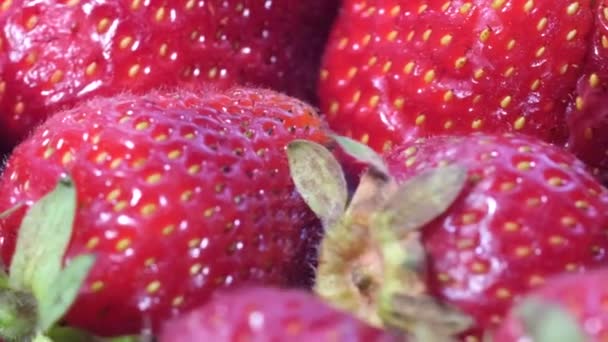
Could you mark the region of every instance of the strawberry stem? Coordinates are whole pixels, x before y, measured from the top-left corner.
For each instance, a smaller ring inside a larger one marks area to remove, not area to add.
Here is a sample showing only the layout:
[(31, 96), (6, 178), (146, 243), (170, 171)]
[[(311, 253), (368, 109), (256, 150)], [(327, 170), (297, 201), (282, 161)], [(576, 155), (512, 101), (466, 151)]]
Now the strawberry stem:
[(467, 171), (461, 167), (452, 165), (434, 169), (419, 175), (401, 184), (376, 169), (372, 168), (364, 175), (347, 211), (338, 224), (328, 228), (322, 244), (315, 291), (322, 297), (372, 325), (399, 330), (403, 332), (431, 334), (439, 340), (444, 341), (467, 328), (471, 322), (469, 318), (443, 305), (428, 294), (425, 281), (425, 254), (420, 229), (443, 213), (457, 198), (466, 185)]
[(0, 290), (0, 336), (10, 340), (18, 340), (25, 339), (32, 336), (35, 332), (36, 304), (33, 296), (23, 292), (18, 292), (6, 289)]

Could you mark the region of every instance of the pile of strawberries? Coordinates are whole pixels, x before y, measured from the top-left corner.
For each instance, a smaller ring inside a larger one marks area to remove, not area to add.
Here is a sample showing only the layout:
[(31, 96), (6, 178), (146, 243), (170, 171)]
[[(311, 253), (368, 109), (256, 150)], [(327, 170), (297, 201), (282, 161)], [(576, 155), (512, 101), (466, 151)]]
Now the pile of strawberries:
[(0, 175), (0, 341), (220, 341), (417, 341), (422, 342), (607, 341), (608, 335), (608, 231), (608, 45), (608, 0), (5, 0), (0, 2), (0, 154), (6, 155)]

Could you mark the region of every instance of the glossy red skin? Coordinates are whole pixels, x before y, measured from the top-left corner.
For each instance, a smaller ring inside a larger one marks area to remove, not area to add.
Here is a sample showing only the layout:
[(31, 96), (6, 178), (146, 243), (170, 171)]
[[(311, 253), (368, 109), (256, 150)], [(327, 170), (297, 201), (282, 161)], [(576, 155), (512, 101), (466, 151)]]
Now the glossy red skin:
[[(276, 0), (270, 1), (248, 0), (167, 1), (115, 0), (106, 1), (92, 0), (14, 0), (5, 2), (0, 10), (0, 129), (1, 143), (12, 146), (52, 112), (96, 95), (110, 95), (126, 90), (134, 92), (185, 82), (210, 83), (225, 85), (234, 83), (253, 84), (282, 91), (309, 101), (315, 101), (315, 89), (322, 50), (338, 5), (338, 0)], [(54, 72), (62, 72), (61, 77), (53, 78)]]
[[(564, 114), (587, 53), (588, 37), (592, 27), (592, 9), (589, 0), (577, 1), (578, 7), (572, 16), (566, 13), (573, 0), (506, 0), (500, 9), (493, 8), (494, 1), (396, 0), (347, 0), (333, 30), (325, 55), (319, 90), (322, 111), (326, 113), (330, 124), (338, 133), (359, 139), (380, 151), (400, 143), (412, 141), (417, 138), (446, 134), (467, 134), (474, 131), (493, 132), (518, 131), (553, 142), (565, 142), (566, 135)], [(485, 41), (480, 37), (486, 28), (493, 30)], [(466, 56), (466, 63), (458, 67), (455, 61)], [(567, 40), (568, 33), (575, 28), (576, 34), (572, 40)], [(526, 3), (534, 3), (527, 15), (524, 10)], [(470, 9), (462, 14), (460, 7), (470, 3)], [(451, 41), (443, 46), (442, 39), (451, 34)], [(537, 27), (543, 18), (547, 18), (546, 26)], [(540, 47), (546, 47), (543, 54), (535, 56)], [(424, 32), (429, 29), (433, 30), (426, 41)], [(476, 78), (476, 71), (482, 68), (485, 72)], [(434, 71), (434, 77), (424, 80), (430, 71)], [(537, 78), (540, 82), (538, 88), (531, 88)], [(564, 74), (559, 71), (565, 65), (570, 65)], [(413, 62), (411, 70), (406, 70), (409, 62)], [(394, 101), (403, 99), (402, 107)], [(516, 42), (508, 49), (511, 40)]]
[[(608, 273), (604, 270), (599, 270), (580, 275), (564, 275), (553, 279), (539, 289), (532, 293), (528, 297), (558, 305), (572, 315), (578, 322), (581, 329), (586, 335), (586, 342), (602, 342), (608, 340), (608, 312), (606, 308)], [(493, 342), (503, 342), (522, 341), (528, 338), (522, 322), (512, 309), (493, 336)]]
[(376, 342), (403, 341), (380, 330), (369, 326), (350, 315), (332, 308), (310, 293), (294, 290), (284, 290), (269, 288), (254, 287), (218, 292), (208, 304), (180, 317), (173, 319), (165, 324), (159, 338), (159, 342), (227, 341), (272, 342), (286, 341), (351, 342)]
[(608, 137), (606, 133), (608, 129), (608, 11), (608, 0), (599, 0), (596, 5), (595, 20), (595, 25), (591, 41), (591, 46), (584, 68), (584, 72), (577, 83), (576, 94), (579, 99), (579, 106), (574, 103), (569, 107), (567, 119), (570, 133), (568, 145), (570, 150), (594, 168), (596, 172), (604, 184), (608, 184)]
[(546, 277), (566, 271), (581, 272), (594, 267), (608, 265), (608, 237), (605, 230), (608, 225), (608, 190), (602, 187), (587, 170), (584, 164), (566, 151), (528, 136), (497, 136), (474, 134), (468, 137), (437, 137), (421, 142), (396, 148), (387, 158), (392, 172), (398, 179), (406, 179), (422, 171), (443, 163), (454, 163), (468, 168), (469, 181), (461, 195), (445, 214), (423, 228), (423, 242), (429, 256), (427, 283), (432, 293), (475, 318), (478, 324), (469, 334), (481, 337), (482, 329), (491, 328), (502, 318), (514, 299), (543, 282)]
[[(322, 143), (327, 140), (320, 120), (309, 106), (281, 94), (261, 90), (235, 89), (224, 94), (208, 91), (153, 92), (144, 96), (122, 95), (115, 98), (96, 99), (52, 117), (29, 138), (16, 148), (0, 181), (0, 212), (22, 202), (30, 204), (50, 190), (62, 172), (70, 174), (78, 188), (78, 207), (73, 238), (66, 254), (67, 260), (84, 253), (94, 253), (98, 259), (66, 319), (69, 324), (88, 329), (99, 335), (135, 334), (150, 323), (155, 329), (163, 319), (201, 304), (216, 288), (249, 282), (290, 286), (305, 286), (311, 282), (317, 243), (321, 234), (320, 224), (294, 189), (288, 169), (284, 146), (293, 139), (308, 139)], [(0, 250), (5, 261), (10, 260), (21, 215), (15, 215), (0, 224)]]

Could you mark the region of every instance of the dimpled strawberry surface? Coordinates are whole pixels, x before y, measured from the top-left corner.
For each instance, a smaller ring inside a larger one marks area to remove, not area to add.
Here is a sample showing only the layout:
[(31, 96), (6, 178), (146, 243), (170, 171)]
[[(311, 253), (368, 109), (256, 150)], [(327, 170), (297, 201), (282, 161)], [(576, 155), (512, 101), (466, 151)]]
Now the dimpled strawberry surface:
[(301, 1), (297, 0), (208, 0), (204, 1), (186, 0), (169, 1), (159, 0), (54, 0), (50, 1), (8, 0), (0, 3), (0, 143), (13, 146), (52, 112), (93, 96), (115, 94), (125, 90), (143, 91), (161, 86), (184, 83), (247, 84), (273, 88), (310, 101), (314, 99), (319, 60), (326, 35), (337, 7), (336, 0)]
[[(326, 139), (319, 119), (310, 107), (299, 101), (271, 91), (235, 89), (225, 93), (210, 91), (159, 91), (143, 96), (127, 95), (89, 101), (71, 110), (55, 115), (14, 151), (0, 182), (0, 213), (19, 203), (30, 204), (52, 189), (61, 174), (66, 173), (72, 177), (78, 190), (78, 205), (72, 241), (66, 255), (66, 261), (79, 254), (94, 253), (97, 260), (67, 318), (67, 322), (102, 335), (136, 334), (149, 324), (156, 328), (161, 321), (204, 301), (214, 289), (239, 283), (252, 282), (290, 286), (302, 286), (310, 283), (316, 243), (320, 237), (320, 225), (294, 189), (288, 170), (284, 146), (293, 139), (304, 138), (322, 142)], [(10, 260), (21, 216), (17, 213), (0, 223), (0, 247), (5, 264)]]
[(573, 92), (590, 46), (589, 39), (593, 22), (591, 1), (551, 0), (498, 0), (476, 1), (416, 0), (376, 0), (372, 1), (348, 0), (344, 4), (325, 53), (319, 86), (322, 110), (327, 113), (329, 122), (336, 131), (367, 143), (379, 151), (404, 141), (440, 134), (466, 134), (477, 131), (490, 132), (519, 131), (550, 141), (563, 143), (566, 137), (565, 110), (574, 97)]
[(253, 287), (218, 293), (208, 304), (181, 317), (167, 322), (159, 338), (159, 342), (222, 341), (296, 341), (302, 342), (313, 341), (366, 342), (391, 342), (404, 341), (379, 329), (369, 326), (344, 312), (334, 309), (309, 293), (293, 290)]
[(492, 329), (499, 322), (514, 300), (545, 281), (550, 276), (565, 272), (577, 273), (608, 264), (608, 238), (605, 229), (608, 224), (608, 191), (595, 180), (583, 163), (566, 151), (533, 138), (521, 135), (495, 135), (474, 134), (467, 137), (435, 137), (400, 147), (389, 154), (388, 161), (392, 174), (401, 179), (405, 179), (436, 166), (449, 164), (462, 165), (468, 169), (468, 184), (459, 198), (444, 215), (423, 228), (423, 242), (430, 261), (426, 281), (431, 292), (475, 318), (478, 329), (471, 333), (479, 338), (483, 329)]

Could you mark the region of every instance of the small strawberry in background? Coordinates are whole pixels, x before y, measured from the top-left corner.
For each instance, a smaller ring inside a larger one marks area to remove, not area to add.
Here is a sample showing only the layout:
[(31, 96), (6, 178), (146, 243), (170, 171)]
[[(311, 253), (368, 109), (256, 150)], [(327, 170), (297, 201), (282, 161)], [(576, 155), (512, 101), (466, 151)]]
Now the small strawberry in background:
[[(113, 97), (95, 99), (53, 116), (14, 150), (0, 181), (0, 212), (18, 207), (0, 222), (0, 249), (4, 263), (18, 268), (10, 263), (24, 211), (52, 189), (63, 174), (69, 175), (77, 192), (73, 231), (64, 259), (68, 266), (78, 255), (93, 255), (97, 259), (81, 288), (76, 288), (75, 301), (65, 318), (66, 323), (102, 336), (139, 333), (144, 328), (157, 329), (163, 320), (203, 303), (215, 289), (240, 284), (251, 283), (286, 286), (309, 286), (316, 256), (316, 246), (321, 234), (320, 224), (295, 190), (289, 174), (284, 148), (293, 139), (310, 139), (324, 144), (328, 140), (320, 120), (312, 108), (297, 100), (271, 91), (237, 88), (224, 92), (193, 90), (157, 91), (141, 95), (124, 94)], [(21, 281), (16, 288), (27, 292)], [(56, 210), (49, 206), (46, 215)]]
[(472, 132), (498, 133), (516, 132), (534, 136), (549, 142), (564, 145), (600, 173), (608, 167), (608, 141), (603, 133), (608, 125), (607, 99), (608, 79), (608, 1), (543, 0), (431, 1), (376, 0), (372, 1), (348, 0), (344, 4), (330, 38), (322, 66), (319, 92), (322, 110), (334, 130), (368, 144), (379, 152), (402, 142), (410, 142), (418, 138), (440, 135), (466, 135)]
[(260, 1), (256, 0), (163, 1), (119, 0), (104, 1), (80, 0), (54, 0), (50, 1), (15, 0), (2, 2), (0, 9), (0, 143), (12, 147), (34, 127), (55, 111), (96, 95), (112, 95), (123, 91), (140, 92), (154, 88), (182, 83), (248, 84), (272, 88), (314, 102), (320, 56), (338, 4), (337, 0), (315, 0), (311, 1), (287, 0)]
[(165, 324), (159, 337), (159, 342), (227, 341), (283, 341), (306, 342), (310, 341), (327, 342), (374, 342), (405, 341), (379, 329), (371, 327), (346, 313), (333, 309), (312, 294), (296, 290), (254, 287), (218, 292), (206, 305), (187, 314), (169, 321)]
[(512, 308), (507, 316), (498, 329), (492, 336), (492, 342), (507, 342), (527, 340), (538, 342), (560, 341), (577, 342), (596, 342), (605, 341), (608, 336), (608, 312), (605, 305), (608, 294), (605, 285), (608, 280), (608, 272), (604, 269), (581, 275), (563, 275), (549, 280), (545, 285), (529, 294), (522, 302)]
[(568, 148), (593, 167), (601, 180), (608, 184), (608, 135), (604, 132), (608, 131), (608, 0), (596, 1), (595, 22), (595, 27), (590, 39), (590, 47), (586, 62), (583, 68), (583, 73), (576, 85), (575, 101), (570, 104), (567, 113), (568, 124), (570, 131), (570, 137), (568, 143)]
[(466, 134), (477, 131), (490, 132), (519, 131), (553, 142), (563, 142), (566, 136), (564, 113), (588, 50), (588, 39), (593, 23), (591, 1), (552, 0), (430, 1), (377, 0), (373, 1), (350, 0), (345, 2), (332, 34), (324, 59), (319, 91), (323, 110), (333, 128), (339, 133), (362, 141), (379, 151), (404, 141), (409, 142), (417, 138), (445, 134)]
[[(374, 325), (400, 329), (412, 332), (431, 331), (438, 342), (457, 335), (463, 338), (481, 338), (484, 332), (495, 328), (514, 301), (552, 276), (563, 273), (580, 273), (607, 265), (608, 237), (605, 232), (608, 221), (608, 191), (597, 182), (583, 163), (566, 151), (525, 135), (490, 135), (478, 133), (465, 137), (434, 137), (399, 146), (382, 158), (366, 146), (344, 138), (337, 138), (346, 150), (371, 165), (350, 203), (345, 195), (345, 182), (339, 165), (324, 147), (310, 142), (293, 142), (289, 148), (292, 173), (298, 190), (328, 228), (321, 246), (315, 289), (320, 296)], [(326, 166), (313, 168), (310, 164)]]

